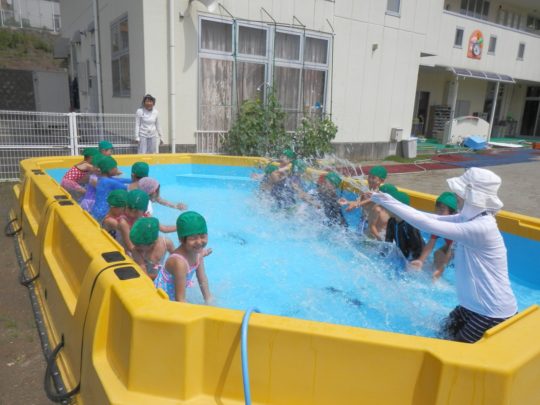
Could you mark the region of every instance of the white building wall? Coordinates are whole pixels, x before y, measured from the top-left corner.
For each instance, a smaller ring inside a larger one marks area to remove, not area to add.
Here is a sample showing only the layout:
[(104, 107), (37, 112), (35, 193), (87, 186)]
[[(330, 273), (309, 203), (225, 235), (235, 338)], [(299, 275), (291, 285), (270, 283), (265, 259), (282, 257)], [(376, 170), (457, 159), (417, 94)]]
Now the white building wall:
[[(436, 56), (430, 59), (430, 63), (443, 66), (452, 66), (494, 72), (508, 75), (516, 79), (540, 82), (540, 70), (537, 63), (540, 59), (540, 37), (535, 35), (501, 26), (489, 22), (485, 22), (449, 12), (443, 12), (439, 29), (430, 33), (430, 41), (437, 43)], [(481, 60), (467, 58), (467, 47), (470, 35), (477, 29), (481, 31), (484, 37), (484, 45)], [(457, 26), (464, 29), (463, 48), (454, 47), (454, 41)], [(497, 37), (497, 43), (495, 55), (488, 54), (489, 39), (491, 34)], [(520, 42), (525, 43), (525, 52), (523, 61), (517, 59), (518, 49)]]
[[(170, 132), (169, 129), (169, 110), (168, 93), (169, 95), (168, 65), (169, 61), (168, 56), (168, 17), (167, 0), (146, 0), (142, 2), (142, 18), (144, 30), (144, 35), (142, 39), (141, 46), (144, 52), (142, 62), (144, 65), (144, 84), (132, 81), (132, 98), (136, 104), (135, 109), (139, 106), (145, 94), (150, 94), (156, 98), (156, 107), (159, 112), (159, 118), (163, 134), (164, 142), (169, 143)], [(178, 29), (179, 23), (178, 12), (174, 13), (175, 29)], [(182, 41), (182, 37), (176, 38), (176, 44)], [(182, 75), (181, 70), (176, 75)], [(131, 113), (136, 111), (132, 108)]]
[[(103, 89), (103, 107), (105, 112), (116, 113), (134, 113), (140, 104), (145, 88), (145, 32), (147, 27), (144, 26), (142, 0), (112, 0), (106, 1), (100, 0), (100, 19), (101, 65)], [(111, 54), (111, 23), (127, 13), (128, 17), (130, 72), (130, 81), (131, 91), (129, 97), (113, 96)]]

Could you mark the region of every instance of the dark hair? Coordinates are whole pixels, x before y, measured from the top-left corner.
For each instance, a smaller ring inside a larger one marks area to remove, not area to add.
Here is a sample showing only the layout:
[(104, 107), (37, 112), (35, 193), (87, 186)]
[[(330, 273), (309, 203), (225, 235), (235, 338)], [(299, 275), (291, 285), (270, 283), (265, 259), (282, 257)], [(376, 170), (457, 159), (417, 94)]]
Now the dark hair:
[(156, 100), (152, 95), (148, 94), (146, 94), (143, 98), (142, 103), (143, 105), (146, 100), (151, 100), (155, 105)]

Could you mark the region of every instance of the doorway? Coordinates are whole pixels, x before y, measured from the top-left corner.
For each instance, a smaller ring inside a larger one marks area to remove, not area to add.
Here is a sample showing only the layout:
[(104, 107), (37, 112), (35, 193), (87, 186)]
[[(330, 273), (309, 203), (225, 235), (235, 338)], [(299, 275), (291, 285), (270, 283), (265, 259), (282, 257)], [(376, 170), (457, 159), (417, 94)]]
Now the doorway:
[(521, 135), (528, 136), (540, 136), (540, 86), (531, 86), (527, 88), (526, 99), (522, 118)]
[(412, 128), (410, 133), (414, 136), (424, 135), (427, 122), (429, 104), (430, 92), (422, 91), (417, 91), (415, 98), (414, 111)]

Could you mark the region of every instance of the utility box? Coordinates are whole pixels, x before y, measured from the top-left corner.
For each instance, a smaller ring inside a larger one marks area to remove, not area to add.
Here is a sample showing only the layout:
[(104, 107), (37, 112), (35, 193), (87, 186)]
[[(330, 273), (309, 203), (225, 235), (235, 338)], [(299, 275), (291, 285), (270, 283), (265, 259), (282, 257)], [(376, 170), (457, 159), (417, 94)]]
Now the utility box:
[(403, 140), (402, 143), (402, 148), (403, 156), (406, 158), (416, 158), (417, 154), (417, 142), (418, 138), (414, 137), (411, 137), (411, 138)]
[(400, 142), (402, 139), (403, 133), (403, 129), (401, 128), (392, 128), (391, 131), (390, 141), (393, 142)]
[(38, 71), (33, 71), (33, 75), (35, 106), (35, 110), (41, 112), (53, 112), (64, 113), (69, 112), (70, 105), (68, 76), (66, 72)]

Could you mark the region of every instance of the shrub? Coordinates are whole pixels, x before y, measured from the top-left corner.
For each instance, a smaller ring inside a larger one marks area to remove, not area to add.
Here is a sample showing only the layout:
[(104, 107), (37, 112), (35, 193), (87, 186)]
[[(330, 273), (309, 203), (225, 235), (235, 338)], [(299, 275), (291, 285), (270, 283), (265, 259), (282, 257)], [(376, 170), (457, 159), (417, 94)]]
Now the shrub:
[(241, 106), (236, 120), (225, 139), (223, 144), (225, 152), (232, 155), (255, 156), (279, 156), (284, 149), (290, 148), (294, 150), (298, 156), (307, 159), (322, 156), (332, 150), (331, 142), (336, 136), (337, 128), (330, 118), (315, 116), (305, 116), (294, 134), (288, 134), (285, 130), (285, 123), (286, 115), (276, 97), (273, 89), (271, 89), (266, 106), (260, 99), (245, 101)]
[(332, 151), (331, 141), (335, 138), (338, 128), (329, 117), (322, 117), (316, 115), (312, 116), (306, 116), (302, 118), (301, 124), (297, 129), (294, 136), (295, 151), (299, 157), (308, 158), (319, 158)]
[(232, 128), (228, 133), (223, 145), (226, 153), (234, 155), (253, 156), (273, 156), (279, 151), (283, 149), (288, 142), (287, 135), (284, 126), (285, 114), (275, 96), (273, 90), (268, 97), (268, 101), (266, 105), (259, 99), (245, 101), (241, 106), (236, 120)]

